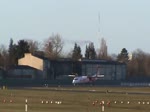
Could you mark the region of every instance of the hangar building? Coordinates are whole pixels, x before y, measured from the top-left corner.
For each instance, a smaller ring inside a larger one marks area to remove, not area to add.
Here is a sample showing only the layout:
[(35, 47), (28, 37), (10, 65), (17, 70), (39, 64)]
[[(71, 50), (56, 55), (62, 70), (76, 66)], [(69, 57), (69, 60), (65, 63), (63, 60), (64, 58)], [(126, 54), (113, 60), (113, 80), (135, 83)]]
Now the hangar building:
[[(115, 61), (103, 60), (94, 60), (84, 59), (76, 61), (74, 61), (71, 59), (66, 58), (62, 58), (55, 60), (49, 60), (49, 59), (33, 55), (29, 53), (26, 53), (24, 57), (18, 60), (18, 65), (30, 66), (31, 67), (30, 70), (33, 68), (35, 70), (33, 71), (38, 70), (38, 73), (40, 70), (41, 75), (41, 79), (56, 79), (61, 77), (66, 76), (73, 74), (78, 74), (78, 76), (84, 75), (88, 75), (88, 76), (97, 74), (100, 75), (104, 75), (104, 77), (100, 80), (124, 80), (126, 76), (126, 64)], [(36, 74), (31, 78), (37, 77)], [(35, 71), (34, 73), (36, 73)]]
[(77, 62), (67, 59), (60, 59), (58, 60), (51, 63), (53, 63), (52, 66), (54, 73), (55, 78), (57, 78), (59, 76), (64, 76), (72, 74), (78, 74), (79, 76), (83, 75), (87, 75), (89, 76), (97, 74), (100, 75), (104, 75), (104, 77), (100, 79), (103, 80), (125, 80), (126, 76), (126, 64), (117, 62), (116, 61), (100, 60), (93, 60), (83, 59), (79, 61), (75, 61)]

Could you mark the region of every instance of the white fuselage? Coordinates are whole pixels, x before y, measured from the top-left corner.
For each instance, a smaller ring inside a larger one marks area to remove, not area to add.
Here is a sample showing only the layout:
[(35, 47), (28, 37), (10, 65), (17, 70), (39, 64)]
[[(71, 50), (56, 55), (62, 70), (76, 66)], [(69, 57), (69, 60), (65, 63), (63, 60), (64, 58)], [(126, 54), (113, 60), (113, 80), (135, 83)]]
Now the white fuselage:
[(72, 82), (73, 84), (82, 83), (88, 83), (89, 82), (89, 78), (86, 76), (78, 76), (80, 77), (75, 77)]
[(95, 80), (95, 78), (93, 78), (86, 76), (77, 76), (79, 77), (75, 77), (72, 82), (74, 84), (87, 83), (91, 82)]

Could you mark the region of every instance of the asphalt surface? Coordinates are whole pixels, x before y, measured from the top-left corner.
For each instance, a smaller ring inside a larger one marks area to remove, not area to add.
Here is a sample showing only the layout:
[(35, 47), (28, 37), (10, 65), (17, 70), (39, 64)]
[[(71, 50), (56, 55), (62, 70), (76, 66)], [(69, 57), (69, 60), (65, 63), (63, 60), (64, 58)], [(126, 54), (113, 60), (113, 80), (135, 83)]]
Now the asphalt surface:
[(127, 92), (123, 91), (108, 91), (110, 90), (103, 91), (91, 89), (92, 90), (81, 90), (75, 89), (65, 88), (61, 87), (63, 88), (59, 87), (52, 87), (54, 88), (48, 87), (38, 87), (40, 88), (36, 87), (31, 88), (33, 87), (25, 87), (23, 88), (11, 88), (14, 89), (20, 89), (31, 90), (35, 90), (40, 91), (38, 90), (43, 91), (60, 91), (71, 92), (75, 92), (88, 93), (86, 92), (91, 93), (98, 93), (113, 94), (131, 94), (135, 95), (133, 94), (138, 95), (150, 95), (150, 92), (131, 92), (125, 91)]

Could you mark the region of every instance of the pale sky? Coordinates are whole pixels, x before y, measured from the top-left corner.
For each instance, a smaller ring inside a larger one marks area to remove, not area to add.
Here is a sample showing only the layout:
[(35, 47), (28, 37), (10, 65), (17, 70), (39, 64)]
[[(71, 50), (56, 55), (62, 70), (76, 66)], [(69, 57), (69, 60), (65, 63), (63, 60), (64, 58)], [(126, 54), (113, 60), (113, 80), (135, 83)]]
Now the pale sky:
[[(124, 48), (131, 52), (139, 48), (144, 51), (150, 53), (150, 46), (149, 48), (150, 42), (150, 0), (0, 0), (0, 44), (8, 45), (11, 37), (16, 42), (21, 39), (32, 39), (37, 41), (42, 42), (47, 38), (53, 34), (51, 33), (59, 33), (65, 41), (66, 40), (80, 41), (78, 40), (87, 41), (95, 42), (94, 43), (96, 50), (100, 45), (100, 40), (102, 37), (105, 38), (108, 48), (108, 53), (110, 54), (114, 53), (117, 54)], [(71, 49), (71, 47), (65, 47), (65, 49)], [(98, 18), (100, 13), (100, 24)], [(100, 27), (100, 33), (97, 31)], [(75, 46), (72, 44), (72, 48)]]

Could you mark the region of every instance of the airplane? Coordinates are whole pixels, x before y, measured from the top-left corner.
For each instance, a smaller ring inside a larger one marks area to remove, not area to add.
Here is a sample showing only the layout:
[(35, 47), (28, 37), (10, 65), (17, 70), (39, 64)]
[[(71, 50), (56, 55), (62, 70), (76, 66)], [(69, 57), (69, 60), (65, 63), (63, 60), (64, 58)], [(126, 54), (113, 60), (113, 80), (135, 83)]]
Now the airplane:
[(102, 67), (98, 66), (97, 71), (95, 75), (87, 76), (78, 76), (74, 77), (74, 78), (72, 82), (72, 84), (76, 85), (77, 84), (91, 83), (92, 83), (97, 80), (104, 77), (105, 76), (101, 74), (100, 76), (100, 68)]
[(104, 75), (94, 74), (96, 75), (90, 76), (77, 76), (73, 79), (72, 83), (75, 85), (78, 84), (91, 83), (92, 83), (97, 80), (104, 77)]

